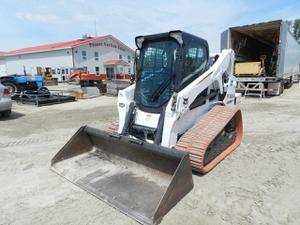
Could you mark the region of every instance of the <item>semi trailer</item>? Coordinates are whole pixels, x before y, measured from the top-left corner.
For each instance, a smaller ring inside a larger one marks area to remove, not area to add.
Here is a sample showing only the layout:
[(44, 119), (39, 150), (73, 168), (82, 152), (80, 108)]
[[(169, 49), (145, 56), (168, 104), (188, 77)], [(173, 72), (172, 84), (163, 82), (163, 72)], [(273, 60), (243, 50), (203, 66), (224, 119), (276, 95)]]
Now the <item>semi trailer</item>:
[(262, 97), (265, 95), (279, 95), (284, 92), (284, 88), (289, 88), (294, 82), (299, 81), (300, 73), (300, 45), (290, 32), (288, 23), (282, 20), (277, 20), (268, 22), (254, 24), (234, 27), (231, 27), (221, 33), (221, 50), (230, 48), (234, 50), (235, 54), (235, 69), (234, 73), (237, 78), (237, 91), (245, 94), (246, 95), (258, 95)]

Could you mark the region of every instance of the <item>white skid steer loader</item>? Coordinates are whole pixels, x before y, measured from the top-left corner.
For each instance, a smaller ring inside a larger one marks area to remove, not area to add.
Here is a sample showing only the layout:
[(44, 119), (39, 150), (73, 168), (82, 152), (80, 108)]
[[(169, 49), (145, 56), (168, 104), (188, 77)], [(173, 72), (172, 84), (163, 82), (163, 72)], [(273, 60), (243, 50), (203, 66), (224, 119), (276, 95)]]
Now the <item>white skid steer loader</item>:
[(193, 35), (180, 31), (173, 31), (166, 33), (136, 37), (137, 52), (136, 59), (136, 83), (119, 92), (118, 101), (119, 120), (110, 127), (108, 132), (85, 126), (80, 128), (67, 144), (56, 154), (51, 163), (52, 170), (141, 223), (150, 225), (159, 223), (163, 217), (174, 206), (193, 188), (192, 171), (205, 173), (210, 170), (240, 145), (242, 137), (242, 117), (238, 105), (240, 96), (235, 93), (236, 80), (233, 73), (234, 54), (232, 50), (223, 50), (212, 66), (209, 62), (209, 51), (207, 41)]

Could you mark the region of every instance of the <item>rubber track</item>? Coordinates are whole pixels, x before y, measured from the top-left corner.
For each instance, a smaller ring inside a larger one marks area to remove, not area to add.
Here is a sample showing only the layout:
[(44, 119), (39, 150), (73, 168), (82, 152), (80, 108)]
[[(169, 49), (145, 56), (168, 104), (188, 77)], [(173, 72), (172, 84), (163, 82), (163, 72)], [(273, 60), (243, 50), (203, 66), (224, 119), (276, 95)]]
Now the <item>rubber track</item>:
[[(242, 137), (243, 132), (242, 121), (242, 116), (239, 107), (235, 106), (215, 106), (199, 121), (180, 138), (175, 147), (176, 149), (184, 151), (189, 153), (191, 164), (193, 170), (202, 173), (207, 173), (228, 155), (233, 151), (240, 145)], [(234, 116), (236, 116), (236, 138), (233, 144), (231, 145), (221, 153), (214, 159), (206, 165), (204, 165), (204, 159), (205, 153), (208, 147), (221, 132)]]

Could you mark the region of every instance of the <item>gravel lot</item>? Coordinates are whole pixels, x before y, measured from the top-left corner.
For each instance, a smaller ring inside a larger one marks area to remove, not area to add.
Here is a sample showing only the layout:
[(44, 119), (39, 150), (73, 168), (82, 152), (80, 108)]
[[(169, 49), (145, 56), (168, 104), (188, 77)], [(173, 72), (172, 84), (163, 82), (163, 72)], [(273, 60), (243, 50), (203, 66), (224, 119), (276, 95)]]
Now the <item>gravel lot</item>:
[[(242, 145), (211, 172), (204, 176), (194, 175), (194, 189), (174, 208), (164, 218), (161, 225), (181, 224), (190, 225), (224, 225), (235, 224), (246, 225), (250, 224), (269, 225), (299, 224), (300, 218), (300, 137), (300, 85), (296, 84), (290, 89), (286, 90), (282, 96), (260, 100), (253, 98), (243, 99), (241, 106), (244, 118), (244, 137)], [(98, 224), (111, 225), (133, 225), (138, 223), (131, 219), (50, 171), (50, 160), (79, 127), (86, 124), (104, 130), (117, 116), (115, 97), (102, 96), (94, 99), (80, 100), (76, 102), (37, 108), (33, 106), (14, 104), (12, 116), (9, 120), (0, 119), (0, 225), (14, 224), (75, 225), (87, 224), (94, 225)]]

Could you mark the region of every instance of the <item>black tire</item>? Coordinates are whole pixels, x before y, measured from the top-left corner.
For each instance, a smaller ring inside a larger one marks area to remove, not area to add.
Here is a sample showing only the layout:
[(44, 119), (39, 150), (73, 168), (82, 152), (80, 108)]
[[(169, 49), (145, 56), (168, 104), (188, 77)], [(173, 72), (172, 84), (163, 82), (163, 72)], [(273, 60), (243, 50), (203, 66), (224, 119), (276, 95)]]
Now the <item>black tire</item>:
[(1, 113), (4, 118), (6, 118), (10, 117), (11, 113), (11, 110), (6, 110), (8, 111), (5, 111)]
[(2, 84), (8, 88), (12, 97), (16, 95), (16, 94), (20, 92), (20, 88), (18, 84), (15, 81), (9, 80), (5, 81), (2, 81)]
[(42, 87), (38, 89), (38, 92), (43, 93), (49, 93), (49, 89), (46, 87)]
[(48, 88), (46, 87), (43, 87), (39, 88), (37, 92), (40, 94), (49, 94), (50, 92)]
[(44, 97), (49, 97), (50, 96), (50, 92), (48, 88), (46, 87), (42, 87), (38, 89), (38, 95), (42, 95)]
[(281, 81), (280, 86), (279, 95), (283, 94), (284, 90), (284, 83), (282, 82)]
[(285, 82), (285, 88), (288, 89), (292, 87), (293, 83), (292, 77), (290, 77), (287, 82), (286, 84)]

